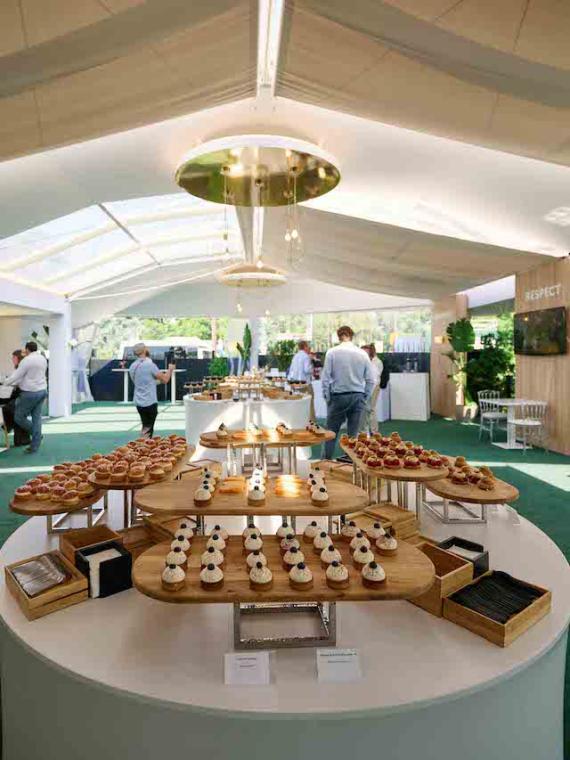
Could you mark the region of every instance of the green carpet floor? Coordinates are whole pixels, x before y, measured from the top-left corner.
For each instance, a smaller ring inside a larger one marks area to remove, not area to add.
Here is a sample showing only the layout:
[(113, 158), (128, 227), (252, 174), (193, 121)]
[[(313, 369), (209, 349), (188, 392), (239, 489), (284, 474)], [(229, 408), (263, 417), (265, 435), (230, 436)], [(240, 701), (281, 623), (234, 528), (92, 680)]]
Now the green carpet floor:
[[(398, 430), (404, 439), (415, 440), (444, 454), (463, 454), (471, 463), (488, 464), (502, 477), (520, 489), (520, 499), (515, 506), (520, 514), (533, 522), (556, 542), (566, 557), (570, 559), (570, 457), (539, 451), (508, 451), (491, 445), (486, 439), (479, 443), (477, 426), (433, 417), (429, 422), (391, 422), (382, 427), (384, 431)], [(10, 449), (0, 454), (0, 544), (26, 519), (9, 512), (8, 502), (14, 488), (37, 472), (47, 471), (57, 461), (80, 459), (97, 452), (105, 453), (128, 440), (137, 437), (140, 425), (136, 410), (132, 406), (113, 403), (96, 403), (77, 406), (71, 418), (50, 420), (44, 424), (44, 440), (39, 452), (30, 456), (21, 449)], [(160, 405), (156, 434), (184, 431), (183, 406)], [(566, 681), (566, 755), (570, 760), (570, 665)], [(314, 457), (321, 453), (315, 448)]]

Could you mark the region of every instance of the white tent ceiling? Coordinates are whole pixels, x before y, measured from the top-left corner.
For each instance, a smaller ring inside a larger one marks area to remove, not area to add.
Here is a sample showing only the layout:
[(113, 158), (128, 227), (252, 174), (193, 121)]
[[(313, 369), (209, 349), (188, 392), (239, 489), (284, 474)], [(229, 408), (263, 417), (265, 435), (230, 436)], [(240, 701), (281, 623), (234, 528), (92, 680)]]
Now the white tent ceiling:
[[(0, 156), (30, 155), (0, 163), (0, 275), (74, 297), (74, 314), (108, 314), (127, 309), (208, 308), (229, 303), (210, 276), (228, 261), (221, 237), (223, 211), (176, 191), (173, 175), (185, 152), (217, 136), (250, 133), (282, 134), (312, 141), (335, 157), (343, 175), (339, 187), (302, 211), (305, 258), (295, 281), (307, 311), (323, 282), (408, 298), (433, 298), (528, 268), (538, 260), (529, 253), (561, 256), (570, 249), (569, 141), (570, 65), (563, 29), (569, 30), (570, 14), (553, 0), (506, 0), (498, 5), (484, 0), (353, 0), (298, 0), (287, 2), (278, 58), (280, 0), (260, 0), (259, 29), (257, 1), (223, 0), (200, 3), (174, 0), (8, 0), (0, 10)], [(272, 262), (286, 266), (281, 214), (267, 213), (263, 241)], [(244, 243), (233, 214), (230, 255), (243, 256)], [(283, 290), (282, 309), (294, 303)]]

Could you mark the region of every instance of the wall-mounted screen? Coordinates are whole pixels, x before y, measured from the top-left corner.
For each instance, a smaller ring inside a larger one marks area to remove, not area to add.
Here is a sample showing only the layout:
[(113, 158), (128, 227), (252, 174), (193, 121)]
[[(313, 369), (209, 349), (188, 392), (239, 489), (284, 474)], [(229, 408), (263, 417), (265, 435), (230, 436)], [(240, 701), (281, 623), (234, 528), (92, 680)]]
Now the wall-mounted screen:
[(567, 352), (567, 328), (566, 307), (557, 307), (537, 311), (515, 314), (514, 319), (514, 349), (516, 354), (531, 355), (552, 355), (563, 354)]

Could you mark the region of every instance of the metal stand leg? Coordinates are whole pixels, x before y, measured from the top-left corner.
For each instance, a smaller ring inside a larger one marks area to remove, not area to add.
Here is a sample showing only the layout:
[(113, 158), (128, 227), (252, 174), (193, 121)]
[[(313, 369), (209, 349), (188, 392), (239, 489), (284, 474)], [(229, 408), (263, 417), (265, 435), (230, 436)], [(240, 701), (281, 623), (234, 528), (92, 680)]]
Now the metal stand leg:
[(125, 529), (129, 527), (129, 507), (128, 492), (126, 489), (123, 493), (123, 520)]
[[(294, 602), (296, 603), (234, 604), (234, 648), (239, 650), (250, 649), (267, 649), (324, 646), (336, 646), (336, 602), (329, 602), (326, 610), (326, 603), (316, 602)], [(241, 628), (241, 615), (270, 614), (278, 614), (280, 613), (308, 613), (317, 615), (319, 620), (321, 633), (315, 636), (308, 636), (249, 638), (242, 637)]]

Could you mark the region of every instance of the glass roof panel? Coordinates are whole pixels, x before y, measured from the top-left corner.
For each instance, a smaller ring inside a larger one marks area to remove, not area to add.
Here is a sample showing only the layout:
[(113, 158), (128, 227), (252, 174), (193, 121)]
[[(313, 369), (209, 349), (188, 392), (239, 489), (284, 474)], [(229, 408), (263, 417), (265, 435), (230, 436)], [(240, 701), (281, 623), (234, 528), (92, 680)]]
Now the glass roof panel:
[(71, 294), (92, 286), (108, 282), (109, 286), (114, 285), (118, 278), (124, 275), (133, 273), (133, 277), (137, 271), (154, 264), (151, 258), (142, 251), (138, 250), (127, 255), (108, 262), (95, 268), (90, 269), (67, 278), (57, 288)]

